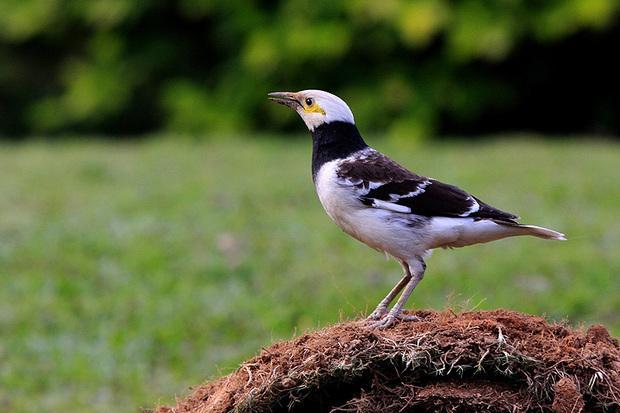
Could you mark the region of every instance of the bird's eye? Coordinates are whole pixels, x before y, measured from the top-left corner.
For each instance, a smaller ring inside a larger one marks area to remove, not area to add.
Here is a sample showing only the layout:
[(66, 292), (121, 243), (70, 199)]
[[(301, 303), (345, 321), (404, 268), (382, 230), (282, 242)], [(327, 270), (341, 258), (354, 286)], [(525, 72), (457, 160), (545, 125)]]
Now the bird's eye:
[(305, 102), (307, 106), (312, 106), (312, 105), (314, 102), (312, 98), (307, 98), (306, 97)]

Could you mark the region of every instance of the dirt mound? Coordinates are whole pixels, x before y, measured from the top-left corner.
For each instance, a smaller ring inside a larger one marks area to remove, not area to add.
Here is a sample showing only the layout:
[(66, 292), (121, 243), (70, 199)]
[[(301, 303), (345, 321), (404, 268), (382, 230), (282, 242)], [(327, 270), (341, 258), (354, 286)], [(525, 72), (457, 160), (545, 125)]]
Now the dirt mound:
[(542, 318), (497, 309), (489, 312), (467, 312), (463, 313), (420, 311), (413, 313), (423, 318), (421, 322), (403, 322), (385, 330), (370, 329), (361, 321), (343, 323), (284, 342), (277, 343), (241, 365), (234, 373), (201, 386), (174, 407), (158, 407), (156, 413), (211, 412), (445, 412), (620, 412), (620, 346), (602, 326), (592, 326), (586, 331), (575, 331), (563, 325), (550, 325)]

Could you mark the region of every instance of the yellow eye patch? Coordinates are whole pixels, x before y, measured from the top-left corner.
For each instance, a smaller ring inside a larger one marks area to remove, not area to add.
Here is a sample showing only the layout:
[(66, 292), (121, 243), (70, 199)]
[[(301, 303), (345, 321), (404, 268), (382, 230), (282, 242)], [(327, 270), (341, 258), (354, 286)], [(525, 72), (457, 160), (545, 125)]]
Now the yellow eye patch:
[(323, 115), (326, 115), (326, 112), (315, 102), (314, 102), (310, 105), (304, 105), (304, 111), (307, 113), (319, 113)]

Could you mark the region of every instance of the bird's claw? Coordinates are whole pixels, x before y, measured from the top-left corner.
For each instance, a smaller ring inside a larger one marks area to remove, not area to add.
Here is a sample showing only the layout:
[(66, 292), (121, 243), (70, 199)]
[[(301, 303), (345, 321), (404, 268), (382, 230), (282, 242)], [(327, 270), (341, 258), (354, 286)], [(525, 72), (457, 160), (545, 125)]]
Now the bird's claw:
[[(408, 315), (400, 313), (396, 313), (391, 311), (381, 318), (377, 319), (371, 319), (369, 315), (369, 321), (374, 320), (369, 323), (370, 328), (377, 328), (381, 329), (390, 327), (397, 322), (397, 320), (408, 322), (411, 321), (421, 321), (420, 317), (412, 315)], [(370, 315), (373, 316), (374, 312)]]
[(381, 320), (388, 312), (387, 306), (378, 306), (367, 318), (367, 320), (372, 321), (374, 321)]

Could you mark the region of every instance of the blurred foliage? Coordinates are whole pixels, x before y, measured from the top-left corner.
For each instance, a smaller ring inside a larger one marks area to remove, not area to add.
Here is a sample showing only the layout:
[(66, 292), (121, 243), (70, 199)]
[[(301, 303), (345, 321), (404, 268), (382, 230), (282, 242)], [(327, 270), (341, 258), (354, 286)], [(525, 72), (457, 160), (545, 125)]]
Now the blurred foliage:
[(620, 131), (617, 97), (617, 64), (611, 63), (611, 51), (617, 47), (620, 3), (616, 0), (555, 0), (543, 2), (520, 0), (481, 1), (401, 0), (272, 1), (244, 0), (1, 0), (0, 13), (0, 133), (8, 136), (39, 133), (89, 132), (130, 134), (162, 129), (193, 133), (249, 130), (256, 127), (278, 129), (291, 127), (294, 116), (266, 103), (265, 93), (272, 90), (327, 89), (346, 97), (363, 127), (421, 136), (434, 132), (459, 133), (528, 128), (557, 132), (585, 130), (612, 133)]

